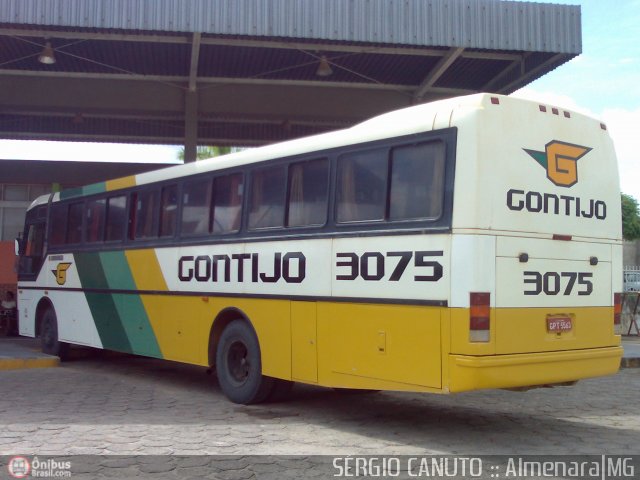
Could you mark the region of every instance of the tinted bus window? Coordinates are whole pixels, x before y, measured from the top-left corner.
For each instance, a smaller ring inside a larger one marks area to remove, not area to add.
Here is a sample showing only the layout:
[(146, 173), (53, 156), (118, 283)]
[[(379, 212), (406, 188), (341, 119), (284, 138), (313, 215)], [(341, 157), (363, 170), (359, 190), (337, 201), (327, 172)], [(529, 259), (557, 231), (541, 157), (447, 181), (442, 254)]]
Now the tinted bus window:
[[(44, 242), (45, 222), (39, 222), (28, 225), (25, 237), (25, 249), (23, 255), (19, 257), (18, 270), (19, 275), (32, 275), (37, 273), (41, 266), (44, 247)], [(30, 221), (28, 217), (26, 221)]]
[(278, 166), (253, 171), (251, 186), (251, 201), (249, 215), (249, 229), (257, 229), (277, 227), (282, 227), (284, 223), (285, 189), (285, 176), (286, 174), (284, 166)]
[(441, 216), (444, 187), (445, 148), (443, 142), (437, 141), (422, 144), (396, 148), (392, 152), (392, 166), (389, 219), (394, 220), (402, 220), (424, 218), (436, 219)]
[(171, 237), (175, 235), (176, 224), (177, 220), (177, 186), (174, 185), (162, 188), (161, 199), (160, 236), (163, 237)]
[(82, 239), (82, 230), (84, 207), (84, 203), (74, 203), (69, 205), (67, 226), (67, 233), (66, 242), (72, 244), (81, 243)]
[(126, 196), (122, 195), (108, 198), (107, 203), (106, 228), (105, 241), (121, 241), (124, 235), (126, 222)]
[(67, 204), (53, 204), (51, 208), (50, 225), (50, 234), (49, 243), (54, 246), (57, 245), (61, 245), (65, 243), (66, 233), (67, 209)]
[(104, 232), (104, 228), (106, 208), (106, 199), (100, 199), (87, 202), (86, 218), (87, 222), (86, 229), (86, 242), (95, 242), (102, 241)]
[(157, 191), (144, 191), (134, 195), (135, 201), (135, 239), (144, 239), (156, 237), (158, 228), (157, 221), (158, 215), (156, 214), (159, 196)]
[(339, 158), (337, 184), (337, 222), (350, 222), (380, 220), (384, 219), (385, 215), (388, 168), (388, 149), (379, 149), (345, 155)]
[(243, 174), (233, 174), (227, 176), (219, 177), (214, 180), (214, 197), (212, 215), (212, 229), (214, 234), (219, 234), (236, 232), (240, 229), (241, 219), (241, 213), (243, 190)]
[(183, 200), (181, 224), (181, 233), (184, 235), (192, 235), (205, 234), (209, 232), (209, 211), (211, 203), (211, 179), (185, 182), (183, 192)]
[(292, 164), (289, 168), (289, 198), (287, 226), (293, 227), (298, 226), (324, 225), (326, 223), (327, 211), (328, 183), (328, 161), (323, 159), (309, 161)]

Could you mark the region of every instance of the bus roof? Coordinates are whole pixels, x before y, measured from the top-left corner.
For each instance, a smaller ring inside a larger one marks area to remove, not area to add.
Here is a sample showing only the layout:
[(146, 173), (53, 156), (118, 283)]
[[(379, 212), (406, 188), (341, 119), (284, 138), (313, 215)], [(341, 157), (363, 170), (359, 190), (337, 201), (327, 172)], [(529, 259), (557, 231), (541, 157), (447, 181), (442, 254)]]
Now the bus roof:
[[(226, 155), (183, 164), (76, 188), (65, 190), (54, 195), (53, 201), (105, 192), (213, 171), (236, 167), (273, 159), (287, 157), (354, 144), (367, 142), (455, 126), (452, 122), (454, 110), (466, 110), (473, 112), (485, 107), (496, 99), (500, 102), (531, 104), (537, 102), (494, 94), (481, 93), (472, 95), (451, 98), (413, 106), (385, 113), (345, 129), (282, 142), (232, 153)], [(50, 195), (45, 195), (36, 199), (29, 208), (46, 203)], [(463, 116), (459, 115), (454, 116), (459, 120)], [(570, 115), (581, 115), (572, 111)]]

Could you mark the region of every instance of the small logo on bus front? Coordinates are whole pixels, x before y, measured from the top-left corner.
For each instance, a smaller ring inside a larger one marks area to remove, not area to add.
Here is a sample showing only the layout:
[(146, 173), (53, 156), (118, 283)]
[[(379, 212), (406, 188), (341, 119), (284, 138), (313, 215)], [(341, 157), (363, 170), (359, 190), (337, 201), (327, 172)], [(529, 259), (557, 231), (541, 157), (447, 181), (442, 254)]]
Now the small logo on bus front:
[(73, 263), (68, 263), (59, 263), (56, 268), (56, 269), (52, 271), (56, 279), (57, 285), (63, 285), (66, 283), (67, 275), (67, 271)]
[(547, 178), (557, 186), (568, 187), (575, 185), (578, 181), (577, 161), (593, 149), (591, 148), (554, 140), (546, 144), (544, 152), (526, 149), (522, 149), (527, 153), (545, 169), (547, 173)]

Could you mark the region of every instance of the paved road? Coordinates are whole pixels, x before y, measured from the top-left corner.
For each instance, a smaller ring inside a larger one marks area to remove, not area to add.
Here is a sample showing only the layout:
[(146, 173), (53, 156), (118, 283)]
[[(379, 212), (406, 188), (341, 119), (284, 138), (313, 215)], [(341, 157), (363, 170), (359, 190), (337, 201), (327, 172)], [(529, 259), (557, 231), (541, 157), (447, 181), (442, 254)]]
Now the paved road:
[(640, 369), (625, 369), (615, 376), (584, 381), (575, 386), (524, 392), (488, 391), (445, 396), (383, 392), (374, 394), (346, 395), (327, 389), (296, 385), (289, 402), (256, 406), (239, 406), (226, 401), (214, 377), (208, 377), (201, 368), (148, 359), (101, 353), (97, 353), (65, 363), (60, 368), (0, 371), (0, 454), (212, 454), (235, 455), (260, 454), (480, 454), (619, 454), (640, 453)]

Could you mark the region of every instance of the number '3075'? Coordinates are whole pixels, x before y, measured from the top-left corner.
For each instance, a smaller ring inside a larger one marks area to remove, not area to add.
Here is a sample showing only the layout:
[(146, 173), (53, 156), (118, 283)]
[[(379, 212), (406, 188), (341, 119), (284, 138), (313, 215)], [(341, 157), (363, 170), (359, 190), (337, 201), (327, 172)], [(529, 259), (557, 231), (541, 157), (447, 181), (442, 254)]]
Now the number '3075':
[(524, 295), (538, 295), (542, 294), (554, 296), (557, 295), (570, 295), (575, 291), (578, 295), (587, 296), (593, 292), (593, 284), (591, 280), (594, 274), (587, 272), (548, 272), (544, 273), (533, 271), (524, 271), (524, 285), (525, 283)]

